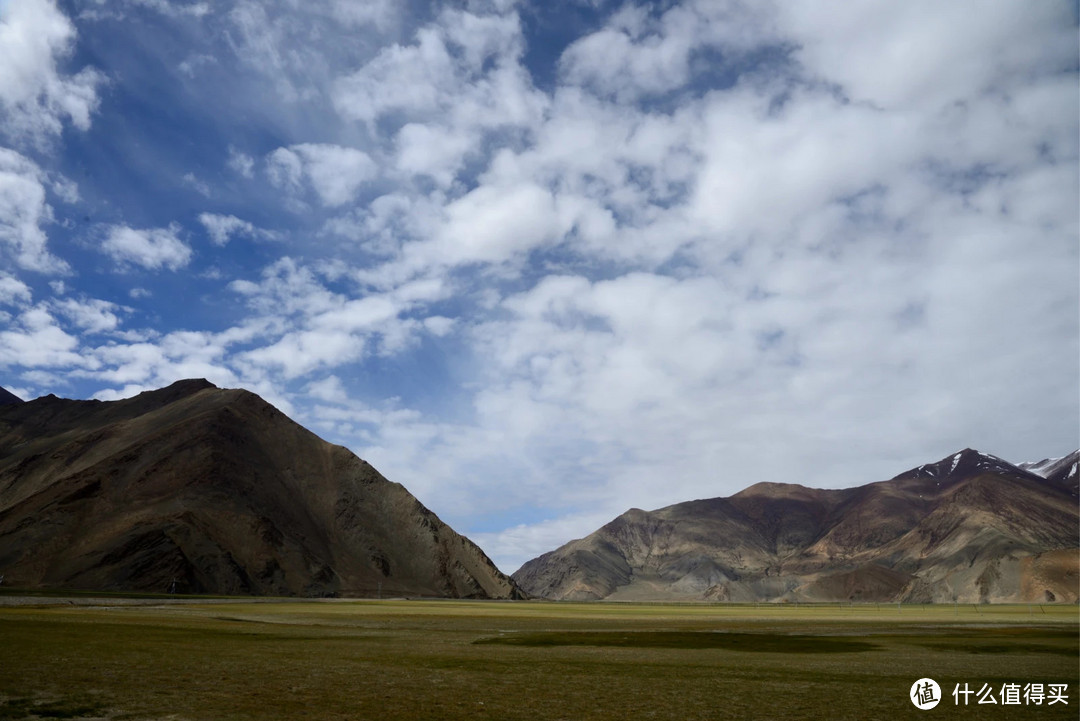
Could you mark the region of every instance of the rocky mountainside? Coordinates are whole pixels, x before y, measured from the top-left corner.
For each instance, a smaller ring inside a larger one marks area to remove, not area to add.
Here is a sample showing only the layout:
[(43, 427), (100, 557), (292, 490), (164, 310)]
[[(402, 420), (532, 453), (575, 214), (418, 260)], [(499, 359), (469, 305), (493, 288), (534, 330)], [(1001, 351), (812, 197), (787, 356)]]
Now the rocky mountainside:
[(205, 380), (188, 380), (117, 402), (63, 400), (54, 396), (0, 405), (0, 569), (7, 585), (20, 587), (259, 595), (415, 595), (449, 597), (508, 598), (521, 595), (512, 581), (498, 570), (477, 546), (451, 529), (398, 484), (389, 481), (346, 449), (323, 441), (249, 391), (219, 389)]
[(843, 490), (819, 490), (792, 484), (758, 483), (731, 497), (687, 502), (652, 511), (632, 509), (593, 533), (528, 562), (512, 576), (527, 593), (544, 598), (575, 600), (879, 601), (936, 602), (1077, 601), (1080, 578), (1080, 517), (1076, 487), (1077, 453), (1032, 465), (1030, 470), (967, 448), (937, 462), (915, 468), (886, 481)]
[(1051, 484), (1063, 488), (1075, 496), (1080, 496), (1080, 477), (1078, 477), (1078, 458), (1076, 452), (1063, 457), (1047, 459), (1038, 462), (1022, 463), (1017, 465), (1022, 469), (1040, 476), (1047, 480)]

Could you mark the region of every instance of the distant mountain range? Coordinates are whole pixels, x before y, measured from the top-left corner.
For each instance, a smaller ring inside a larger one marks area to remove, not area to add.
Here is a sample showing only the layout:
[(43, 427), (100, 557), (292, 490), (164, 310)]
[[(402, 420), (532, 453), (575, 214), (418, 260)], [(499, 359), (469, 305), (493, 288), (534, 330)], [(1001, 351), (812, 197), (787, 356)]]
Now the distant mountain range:
[(344, 448), (324, 442), (251, 392), (217, 388), (205, 380), (188, 380), (117, 402), (63, 400), (52, 395), (26, 402), (0, 388), (0, 571), (9, 587), (228, 594), (521, 598), (525, 594), (551, 599), (600, 600), (1011, 602), (1077, 602), (1080, 579), (1080, 513), (1078, 509), (1078, 454), (1016, 465), (969, 448), (881, 482), (843, 490), (820, 490), (792, 484), (758, 483), (731, 497), (692, 501), (653, 511), (631, 509), (592, 534), (526, 563), (511, 579), (500, 572), (476, 545), (450, 528), (410, 494)]
[(497, 569), (477, 546), (451, 529), (400, 485), (389, 481), (346, 449), (323, 441), (250, 392), (219, 389), (204, 380), (188, 380), (117, 402), (64, 400), (51, 395), (25, 403), (0, 388), (0, 573), (9, 587), (227, 594), (386, 596), (397, 595), (512, 599), (521, 595), (514, 583)]
[(583, 539), (576, 540), (524, 564), (512, 577), (529, 594), (543, 598), (569, 600), (856, 601), (955, 602), (1077, 602), (1080, 579), (1080, 521), (1077, 479), (1078, 454), (1019, 465), (967, 448), (934, 463), (925, 464), (882, 482), (841, 490), (819, 490), (792, 484), (758, 483), (730, 497), (686, 502), (649, 512), (633, 508)]

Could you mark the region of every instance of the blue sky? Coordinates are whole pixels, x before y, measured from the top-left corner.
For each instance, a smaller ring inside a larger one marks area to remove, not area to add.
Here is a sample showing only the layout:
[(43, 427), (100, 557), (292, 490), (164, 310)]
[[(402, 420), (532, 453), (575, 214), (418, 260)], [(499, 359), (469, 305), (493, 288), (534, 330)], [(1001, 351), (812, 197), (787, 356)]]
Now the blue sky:
[(1018, 462), (1062, 455), (1080, 446), (1080, 189), (1077, 18), (1073, 2), (536, 2), (497, 0), (452, 3), (114, 0), (0, 0), (0, 384), (20, 395), (116, 399), (191, 376), (255, 391), (328, 440), (347, 445), (476, 541), (506, 572), (627, 510), (730, 494), (760, 480), (839, 488), (879, 480), (969, 446)]

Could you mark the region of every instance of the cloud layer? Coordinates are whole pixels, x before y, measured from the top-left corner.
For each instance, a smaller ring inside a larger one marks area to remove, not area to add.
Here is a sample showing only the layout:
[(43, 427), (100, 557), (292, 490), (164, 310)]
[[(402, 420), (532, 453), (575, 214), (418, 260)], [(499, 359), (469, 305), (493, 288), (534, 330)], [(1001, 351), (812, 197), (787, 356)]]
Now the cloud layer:
[(129, 0), (68, 17), (50, 0), (0, 4), (0, 45), (13, 71), (0, 84), (0, 362), (5, 385), (27, 396), (50, 391), (114, 399), (191, 375), (255, 390), (332, 441), (347, 444), (483, 546), (506, 571), (626, 510), (729, 494), (760, 480), (836, 486), (875, 481), (969, 445), (1017, 461), (1069, 452), (1080, 438), (1078, 97), (1075, 12), (1069, 3), (783, 3), (695, 2), (582, 7), (571, 24), (539, 4), (504, 2), (441, 3), (417, 16), (392, 3), (166, 3)]

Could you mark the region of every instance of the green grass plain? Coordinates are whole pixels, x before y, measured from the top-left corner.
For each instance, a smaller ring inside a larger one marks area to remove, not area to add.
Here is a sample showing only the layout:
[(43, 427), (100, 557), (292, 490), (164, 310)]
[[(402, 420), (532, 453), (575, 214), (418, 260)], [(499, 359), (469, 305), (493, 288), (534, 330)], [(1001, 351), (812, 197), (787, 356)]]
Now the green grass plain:
[[(431, 601), (209, 602), (175, 605), (68, 605), (61, 597), (42, 597), (37, 605), (0, 606), (0, 719), (51, 718), (110, 719), (570, 719), (879, 719), (884, 718), (1077, 719), (1080, 702), (1080, 611), (1076, 606), (716, 605)], [(951, 692), (956, 684), (999, 689), (1005, 683), (1068, 683), (1068, 704), (1012, 706), (955, 705)], [(945, 697), (936, 709), (921, 712), (907, 699), (912, 682), (926, 675), (938, 681)]]

